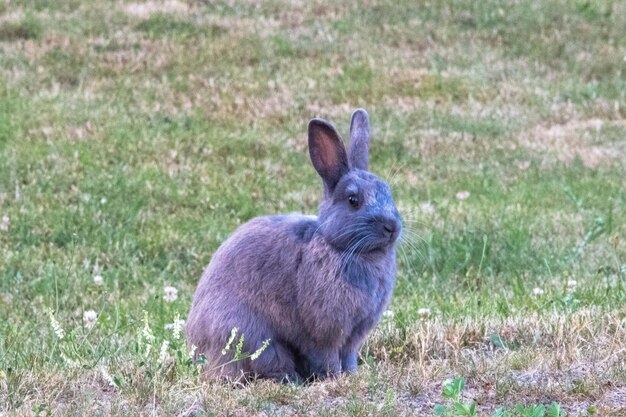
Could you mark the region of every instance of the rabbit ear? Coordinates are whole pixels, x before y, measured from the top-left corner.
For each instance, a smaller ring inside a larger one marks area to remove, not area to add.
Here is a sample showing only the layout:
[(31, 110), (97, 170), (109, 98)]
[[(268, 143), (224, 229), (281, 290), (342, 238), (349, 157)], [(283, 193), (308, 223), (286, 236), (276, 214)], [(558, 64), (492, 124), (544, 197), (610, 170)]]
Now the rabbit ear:
[(369, 118), (367, 112), (363, 109), (358, 108), (351, 115), (350, 136), (349, 160), (352, 167), (364, 170), (368, 169), (370, 130)]
[(346, 151), (342, 139), (332, 125), (321, 119), (314, 118), (309, 122), (308, 131), (308, 137), (309, 151), (312, 163), (315, 168), (324, 181), (326, 190), (332, 192), (340, 178), (350, 170)]

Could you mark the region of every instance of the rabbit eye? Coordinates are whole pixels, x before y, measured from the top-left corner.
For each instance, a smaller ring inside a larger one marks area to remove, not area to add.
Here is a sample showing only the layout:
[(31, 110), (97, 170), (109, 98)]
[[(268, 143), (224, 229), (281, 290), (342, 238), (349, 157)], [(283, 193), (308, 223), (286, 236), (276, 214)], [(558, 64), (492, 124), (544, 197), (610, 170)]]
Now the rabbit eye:
[(358, 197), (354, 195), (350, 195), (348, 198), (348, 200), (351, 206), (356, 207), (359, 205), (359, 201)]

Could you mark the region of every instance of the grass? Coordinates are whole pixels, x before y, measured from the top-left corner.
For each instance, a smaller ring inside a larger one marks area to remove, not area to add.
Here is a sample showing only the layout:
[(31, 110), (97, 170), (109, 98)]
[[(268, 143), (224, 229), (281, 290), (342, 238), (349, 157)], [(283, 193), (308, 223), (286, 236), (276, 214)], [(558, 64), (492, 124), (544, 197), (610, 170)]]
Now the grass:
[[(626, 92), (626, 8), (622, 2), (561, 0), (516, 2), (449, 0), (431, 3), (374, 1), (362, 5), (309, 2), (114, 3), (67, 1), (0, 2), (0, 220), (0, 322), (0, 415), (429, 415), (442, 411), (451, 415), (616, 415), (626, 408), (626, 282)], [(389, 311), (363, 347), (358, 375), (299, 387), (259, 381), (238, 389), (202, 380), (188, 357), (188, 349), (168, 324), (186, 316), (198, 278), (215, 250), (237, 226), (255, 216), (289, 211), (315, 212), (322, 186), (306, 155), (306, 124), (312, 116), (326, 117), (346, 133), (352, 108), (366, 107), (373, 123), (371, 168), (390, 183), (407, 228), (398, 257), (398, 283)], [(170, 303), (163, 299), (165, 286), (177, 288), (178, 298)], [(96, 322), (82, 320), (87, 311), (96, 311)]]
[(0, 26), (0, 41), (15, 41), (21, 39), (27, 40), (30, 39), (39, 39), (42, 33), (42, 29), (40, 23), (32, 15), (28, 15), (18, 21), (4, 21)]

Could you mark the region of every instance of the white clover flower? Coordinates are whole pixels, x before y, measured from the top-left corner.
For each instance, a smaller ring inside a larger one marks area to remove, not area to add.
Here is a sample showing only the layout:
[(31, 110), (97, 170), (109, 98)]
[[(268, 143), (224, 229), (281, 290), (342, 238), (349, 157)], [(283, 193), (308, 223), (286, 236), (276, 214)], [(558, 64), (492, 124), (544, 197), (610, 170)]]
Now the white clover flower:
[(3, 215), (2, 220), (0, 224), (0, 230), (4, 231), (8, 231), (9, 229), (9, 223), (10, 219), (8, 215)]
[(568, 279), (567, 284), (567, 291), (570, 292), (574, 292), (576, 289), (577, 285), (577, 281), (572, 279)]
[(164, 294), (163, 299), (167, 302), (171, 302), (175, 301), (178, 297), (178, 290), (174, 287), (170, 286), (166, 286), (165, 288), (164, 286)]
[(420, 206), (420, 211), (425, 214), (429, 215), (434, 214), (435, 210), (434, 206), (429, 202), (425, 202), (427, 203), (422, 203)]
[(417, 312), (418, 316), (422, 319), (425, 319), (430, 317), (431, 315), (431, 310), (428, 308), (419, 308)]
[(89, 328), (90, 329), (94, 327), (97, 321), (98, 316), (96, 312), (92, 310), (88, 310), (83, 313), (83, 320), (85, 327)]
[(386, 318), (390, 318), (394, 317), (394, 312), (391, 310), (385, 310), (382, 314), (382, 316)]
[(98, 274), (93, 277), (93, 281), (95, 285), (100, 286), (102, 286), (104, 283), (103, 276)]
[(460, 191), (456, 193), (456, 198), (459, 200), (465, 200), (470, 197), (470, 192), (468, 191)]
[(545, 291), (542, 289), (538, 287), (535, 287), (532, 291), (533, 295), (536, 296), (541, 296), (545, 294)]

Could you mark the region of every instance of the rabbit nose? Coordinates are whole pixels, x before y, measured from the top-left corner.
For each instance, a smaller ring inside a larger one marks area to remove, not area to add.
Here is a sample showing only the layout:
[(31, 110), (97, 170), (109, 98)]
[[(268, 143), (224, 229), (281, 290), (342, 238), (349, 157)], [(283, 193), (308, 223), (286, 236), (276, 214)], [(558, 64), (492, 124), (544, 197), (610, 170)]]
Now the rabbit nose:
[(383, 220), (383, 228), (386, 233), (390, 235), (394, 234), (398, 228), (398, 222), (393, 218), (386, 218), (384, 219)]

